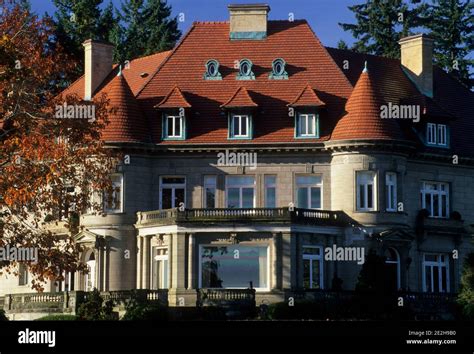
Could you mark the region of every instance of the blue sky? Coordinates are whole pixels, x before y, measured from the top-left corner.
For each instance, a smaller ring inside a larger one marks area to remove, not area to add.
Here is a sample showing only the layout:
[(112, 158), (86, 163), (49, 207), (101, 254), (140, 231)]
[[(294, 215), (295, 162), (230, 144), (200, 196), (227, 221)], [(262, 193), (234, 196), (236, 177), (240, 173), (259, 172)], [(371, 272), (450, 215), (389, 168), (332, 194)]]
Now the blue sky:
[[(271, 8), (270, 15), (270, 19), (288, 19), (289, 14), (293, 13), (295, 19), (306, 19), (309, 23), (316, 34), (325, 45), (335, 47), (340, 39), (345, 40), (348, 44), (354, 43), (350, 33), (344, 32), (338, 24), (340, 22), (355, 22), (353, 14), (347, 7), (351, 5), (363, 2), (363, 0), (268, 0), (264, 1), (250, 0), (168, 0), (168, 3), (172, 5), (173, 15), (184, 14), (185, 21), (180, 24), (180, 29), (185, 33), (193, 21), (221, 21), (228, 20), (228, 14), (227, 5), (230, 3), (254, 3), (263, 2), (269, 4)], [(32, 10), (41, 15), (47, 11), (51, 16), (55, 10), (52, 0), (30, 0), (32, 6)], [(116, 6), (120, 4), (121, 0), (111, 0)], [(103, 0), (106, 5), (110, 0)]]

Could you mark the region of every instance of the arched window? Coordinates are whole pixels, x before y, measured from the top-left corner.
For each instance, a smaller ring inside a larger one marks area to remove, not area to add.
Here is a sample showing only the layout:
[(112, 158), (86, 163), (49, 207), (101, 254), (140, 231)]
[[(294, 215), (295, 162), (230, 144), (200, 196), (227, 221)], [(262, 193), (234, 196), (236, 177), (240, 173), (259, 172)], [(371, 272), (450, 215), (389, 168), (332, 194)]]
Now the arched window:
[(238, 81), (239, 80), (255, 80), (255, 76), (252, 70), (253, 63), (248, 59), (241, 59), (239, 63), (239, 72), (237, 76)]
[(222, 80), (222, 77), (219, 71), (219, 62), (214, 59), (210, 59), (212, 60), (208, 60), (205, 66), (206, 67), (206, 71), (204, 75), (204, 79), (209, 80)]
[(401, 288), (400, 275), (400, 257), (398, 251), (394, 248), (387, 248), (384, 255), (385, 257), (386, 271), (387, 289), (391, 290), (396, 291)]
[(269, 76), (270, 79), (288, 79), (288, 75), (286, 71), (286, 62), (281, 58), (276, 58), (272, 63), (272, 72)]

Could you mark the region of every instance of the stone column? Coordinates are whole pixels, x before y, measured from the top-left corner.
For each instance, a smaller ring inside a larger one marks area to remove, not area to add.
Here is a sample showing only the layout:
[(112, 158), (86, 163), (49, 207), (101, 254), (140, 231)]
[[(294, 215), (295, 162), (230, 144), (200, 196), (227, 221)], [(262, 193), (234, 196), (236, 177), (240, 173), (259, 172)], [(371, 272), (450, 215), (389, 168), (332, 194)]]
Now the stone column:
[(172, 247), (171, 260), (171, 287), (168, 293), (169, 306), (196, 306), (196, 291), (193, 289), (186, 289), (186, 283), (187, 251), (186, 234), (179, 231), (178, 233), (171, 235), (171, 243)]
[(142, 279), (143, 275), (142, 275), (143, 255), (143, 237), (138, 235), (137, 240), (137, 247), (138, 251), (137, 260), (137, 280), (136, 285), (137, 289), (142, 289)]
[(150, 277), (151, 255), (151, 237), (150, 235), (146, 235), (145, 237), (144, 235), (143, 245), (142, 250), (143, 248), (142, 269), (142, 288), (147, 289), (151, 288), (150, 287)]
[(95, 279), (95, 287), (100, 291), (102, 291), (102, 257), (102, 248), (100, 245), (95, 251)]
[(292, 255), (294, 239), (294, 235), (291, 234), (291, 232), (282, 233), (282, 248), (281, 246), (282, 252), (282, 289), (291, 289), (292, 283), (292, 276), (294, 265), (294, 263)]
[(195, 288), (195, 280), (196, 278), (194, 269), (195, 259), (195, 237), (193, 234), (189, 234), (188, 247), (188, 280), (187, 289), (191, 289)]

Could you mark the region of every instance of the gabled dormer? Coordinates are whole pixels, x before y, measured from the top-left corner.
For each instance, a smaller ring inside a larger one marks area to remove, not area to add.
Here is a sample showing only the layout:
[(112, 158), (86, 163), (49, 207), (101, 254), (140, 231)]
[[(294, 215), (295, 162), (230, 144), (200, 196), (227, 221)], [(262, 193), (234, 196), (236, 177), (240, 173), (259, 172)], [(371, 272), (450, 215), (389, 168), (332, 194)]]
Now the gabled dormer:
[(295, 133), (295, 138), (320, 138), (320, 128), (319, 113), (321, 109), (325, 107), (325, 103), (318, 97), (316, 93), (308, 83), (300, 92), (291, 103), (288, 104), (290, 116), (294, 116)]
[(185, 140), (187, 135), (186, 122), (190, 111), (191, 105), (186, 99), (184, 95), (178, 86), (174, 86), (164, 99), (154, 107), (160, 110), (162, 117), (162, 140)]
[(253, 139), (253, 117), (255, 110), (258, 106), (253, 100), (246, 88), (242, 86), (237, 89), (235, 93), (231, 96), (229, 100), (220, 106), (227, 113), (228, 121), (228, 139)]

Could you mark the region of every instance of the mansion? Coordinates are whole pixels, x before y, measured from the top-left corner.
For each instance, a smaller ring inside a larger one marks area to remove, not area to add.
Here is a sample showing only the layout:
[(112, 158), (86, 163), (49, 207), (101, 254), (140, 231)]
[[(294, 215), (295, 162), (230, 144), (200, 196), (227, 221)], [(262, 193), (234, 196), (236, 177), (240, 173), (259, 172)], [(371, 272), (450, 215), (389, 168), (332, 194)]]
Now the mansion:
[[(287, 300), (292, 291), (354, 290), (362, 265), (357, 259), (326, 259), (326, 250), (340, 248), (348, 255), (363, 252), (366, 260), (370, 249), (385, 258), (387, 290), (427, 293), (458, 293), (464, 257), (474, 250), (471, 227), (474, 223), (474, 123), (474, 93), (433, 63), (433, 40), (422, 34), (400, 39), (400, 60), (325, 47), (305, 20), (283, 21), (268, 20), (268, 5), (229, 5), (229, 22), (195, 22), (174, 49), (133, 60), (121, 66), (113, 63), (113, 45), (93, 40), (85, 41), (85, 73), (63, 93), (79, 95), (87, 100), (104, 92), (117, 109), (101, 136), (109, 147), (122, 151), (127, 158), (112, 177), (115, 193), (103, 203), (103, 215), (83, 214), (75, 241), (85, 247), (80, 259), (90, 268), (87, 274), (68, 274), (63, 282), (47, 283), (46, 293), (99, 290), (104, 292), (135, 289), (166, 290), (168, 306), (195, 306), (201, 289), (255, 289), (257, 305)], [(0, 277), (0, 297), (33, 292), (25, 269), (18, 276)], [(408, 116), (380, 116), (385, 108), (403, 110)], [(61, 223), (52, 226), (57, 233), (66, 232)]]

